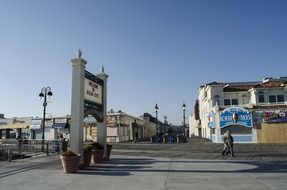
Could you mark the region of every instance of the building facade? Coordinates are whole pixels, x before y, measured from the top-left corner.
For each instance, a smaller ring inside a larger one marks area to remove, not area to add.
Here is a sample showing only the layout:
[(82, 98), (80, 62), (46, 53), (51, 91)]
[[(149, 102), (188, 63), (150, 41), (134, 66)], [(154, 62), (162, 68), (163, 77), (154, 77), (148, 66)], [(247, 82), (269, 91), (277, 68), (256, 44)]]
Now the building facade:
[(190, 128), (191, 134), (207, 138), (215, 142), (222, 142), (222, 136), (227, 130), (231, 132), (236, 142), (259, 143), (287, 143), (287, 77), (281, 77), (279, 78), (266, 78), (261, 81), (249, 82), (212, 82), (199, 87), (197, 100), (194, 106), (194, 113), (190, 118)]
[[(42, 124), (43, 119), (38, 117), (15, 117), (11, 118), (0, 118), (0, 139), (9, 139), (24, 138), (32, 140), (38, 140), (42, 139), (43, 129)], [(44, 132), (45, 140), (53, 140), (63, 138), (69, 138), (70, 117), (53, 117), (45, 119), (45, 127)]]
[(152, 122), (146, 120), (142, 118), (129, 115), (123, 112), (119, 111), (120, 112), (109, 112), (107, 115), (107, 142), (114, 142), (133, 141), (135, 138), (135, 134), (138, 133), (138, 137), (141, 139), (143, 138), (147, 138), (155, 135), (156, 133), (156, 124)]

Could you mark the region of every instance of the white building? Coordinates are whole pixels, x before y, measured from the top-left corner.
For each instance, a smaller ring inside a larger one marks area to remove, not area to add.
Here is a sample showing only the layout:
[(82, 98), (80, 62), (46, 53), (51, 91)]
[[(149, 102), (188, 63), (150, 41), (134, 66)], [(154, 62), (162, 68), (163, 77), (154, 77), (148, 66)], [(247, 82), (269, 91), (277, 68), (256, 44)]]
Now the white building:
[[(212, 82), (199, 87), (197, 101), (194, 107), (195, 108), (193, 116), (190, 119), (190, 129), (195, 135), (210, 139), (214, 142), (222, 142), (222, 136), (226, 130), (231, 131), (236, 142), (280, 142), (284, 141), (285, 136), (280, 137), (282, 140), (274, 140), (274, 138), (279, 138), (275, 135), (271, 136), (269, 130), (272, 128), (274, 134), (277, 129), (274, 127), (264, 127), (268, 124), (280, 124), (281, 131), (286, 129), (286, 136), (287, 134), (287, 106), (287, 77), (282, 77), (278, 78), (266, 78), (262, 81), (254, 82)], [(267, 116), (272, 114), (272, 117)]]

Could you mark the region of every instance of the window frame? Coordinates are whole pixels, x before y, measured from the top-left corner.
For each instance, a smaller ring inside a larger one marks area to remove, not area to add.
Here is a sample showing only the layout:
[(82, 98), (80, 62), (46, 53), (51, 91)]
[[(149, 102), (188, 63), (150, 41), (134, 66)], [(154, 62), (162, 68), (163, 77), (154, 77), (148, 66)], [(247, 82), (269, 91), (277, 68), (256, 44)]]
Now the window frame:
[[(264, 92), (260, 91), (258, 94), (258, 103), (265, 103), (265, 97)], [(263, 98), (263, 102), (262, 99), (261, 98)]]
[[(239, 105), (239, 102), (237, 98), (225, 98), (224, 101), (224, 106), (234, 106)], [(237, 103), (238, 104), (233, 104), (233, 101), (236, 101)], [(227, 100), (229, 104), (225, 104), (227, 103)]]
[[(269, 95), (268, 98), (269, 103), (277, 103), (277, 99), (276, 95)], [(271, 98), (273, 98), (272, 102), (271, 99)]]
[[(230, 106), (231, 104), (231, 99), (224, 99), (224, 106)], [(229, 104), (226, 104), (228, 100)]]
[[(285, 98), (284, 95), (280, 94), (278, 95), (276, 95), (276, 99), (278, 103), (280, 103), (285, 102)], [(280, 102), (279, 100), (279, 96), (283, 98), (282, 99)]]

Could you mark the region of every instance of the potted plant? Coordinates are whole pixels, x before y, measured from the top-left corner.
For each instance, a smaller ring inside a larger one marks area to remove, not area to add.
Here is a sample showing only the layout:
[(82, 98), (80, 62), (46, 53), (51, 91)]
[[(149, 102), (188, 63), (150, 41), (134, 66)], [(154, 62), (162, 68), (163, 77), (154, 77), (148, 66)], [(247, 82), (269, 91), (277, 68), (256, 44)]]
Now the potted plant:
[(83, 148), (84, 152), (83, 157), (84, 166), (90, 166), (92, 156), (93, 152), (92, 153), (93, 147), (93, 145), (91, 144), (84, 144)]
[(112, 148), (112, 145), (111, 144), (107, 144), (107, 155), (104, 159), (105, 161), (109, 161), (110, 160), (110, 156)]
[(100, 143), (96, 142), (95, 142), (92, 144), (93, 148), (92, 159), (92, 163), (98, 163), (102, 161), (103, 159), (104, 152), (104, 148), (103, 145), (101, 145)]
[(80, 156), (79, 154), (76, 154), (70, 150), (68, 150), (64, 152), (60, 157), (63, 169), (65, 173), (73, 173), (77, 172), (78, 168), (79, 168)]

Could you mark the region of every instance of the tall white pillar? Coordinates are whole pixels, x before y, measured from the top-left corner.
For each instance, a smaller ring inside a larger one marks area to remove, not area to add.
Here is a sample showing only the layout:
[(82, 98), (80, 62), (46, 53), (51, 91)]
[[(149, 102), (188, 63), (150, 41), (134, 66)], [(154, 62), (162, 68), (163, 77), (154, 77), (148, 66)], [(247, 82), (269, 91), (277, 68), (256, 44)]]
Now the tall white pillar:
[(216, 143), (222, 143), (221, 133), (220, 122), (220, 113), (218, 104), (216, 103), (215, 107), (214, 108), (215, 112), (214, 117), (215, 133), (216, 137)]
[(83, 162), (83, 128), (84, 122), (83, 124), (84, 116), (84, 86), (85, 70), (85, 66), (87, 63), (87, 61), (81, 58), (81, 52), (79, 49), (78, 56), (78, 57), (71, 60), (72, 64), (72, 88), (71, 109), (71, 123), (70, 140), (70, 144), (71, 150), (78, 154), (81, 154), (81, 165)]
[(104, 68), (102, 65), (101, 69), (101, 73), (97, 74), (97, 78), (98, 77), (104, 81), (103, 90), (103, 95), (102, 93), (103, 99), (103, 122), (99, 123), (98, 122), (97, 129), (97, 142), (98, 142), (104, 146), (104, 157), (108, 156), (107, 155), (107, 119), (107, 82), (108, 76), (105, 72), (104, 74)]

